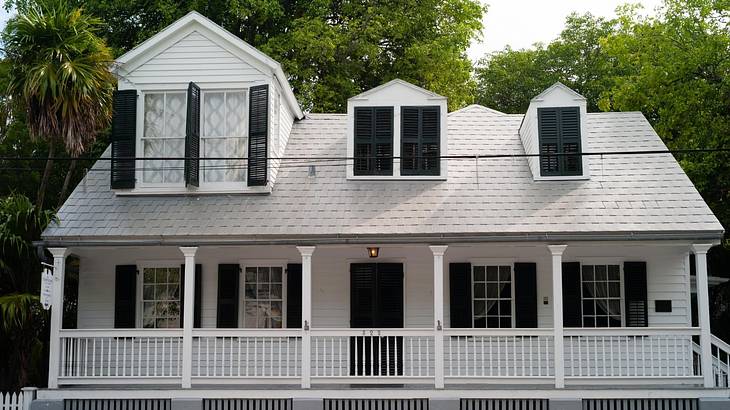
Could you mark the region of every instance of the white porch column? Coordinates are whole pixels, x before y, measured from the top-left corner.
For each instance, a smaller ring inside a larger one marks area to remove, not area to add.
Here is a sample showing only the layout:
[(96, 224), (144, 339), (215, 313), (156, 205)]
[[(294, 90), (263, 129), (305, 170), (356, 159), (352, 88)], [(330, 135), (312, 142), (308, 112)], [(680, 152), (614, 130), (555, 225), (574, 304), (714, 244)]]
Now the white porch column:
[(444, 317), (443, 313), (444, 303), (443, 299), (444, 289), (443, 283), (444, 267), (444, 255), (448, 246), (440, 246), (428, 246), (433, 254), (434, 296), (434, 328), (435, 380), (435, 388), (440, 389), (444, 389), (444, 340), (443, 329)]
[(707, 260), (706, 258), (708, 250), (714, 245), (710, 244), (693, 244), (692, 249), (695, 254), (696, 268), (696, 281), (699, 325), (700, 330), (701, 366), (704, 382), (704, 387), (714, 387), (714, 377), (712, 368), (711, 335), (709, 308), (709, 298), (708, 283)]
[(311, 305), (312, 301), (312, 255), (315, 250), (315, 246), (298, 246), (297, 248), (302, 257), (302, 339), (301, 388), (311, 388), (311, 338), (310, 329), (312, 321), (312, 309)]
[(552, 273), (553, 305), (554, 354), (554, 362), (555, 384), (555, 388), (565, 388), (565, 383), (564, 341), (563, 320), (563, 304), (562, 281), (562, 255), (568, 245), (547, 245), (552, 257)]
[(195, 283), (195, 255), (197, 251), (198, 247), (179, 247), (180, 251), (183, 253), (185, 262), (184, 275), (184, 287), (183, 291), (185, 302), (183, 308), (183, 341), (182, 374), (182, 388), (191, 388), (192, 368), (192, 333), (194, 325)]
[(48, 248), (49, 252), (53, 255), (53, 283), (50, 331), (49, 354), (49, 365), (48, 388), (58, 388), (58, 379), (60, 368), (60, 355), (61, 347), (60, 332), (62, 328), (64, 295), (65, 266), (65, 262), (68, 252), (68, 248)]

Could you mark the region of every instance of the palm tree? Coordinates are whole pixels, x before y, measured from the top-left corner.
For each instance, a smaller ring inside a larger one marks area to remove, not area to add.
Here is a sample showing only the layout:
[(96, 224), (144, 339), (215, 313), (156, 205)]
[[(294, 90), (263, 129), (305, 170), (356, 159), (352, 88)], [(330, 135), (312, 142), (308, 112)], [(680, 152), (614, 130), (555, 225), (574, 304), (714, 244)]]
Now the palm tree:
[(111, 52), (99, 34), (103, 22), (64, 0), (43, 0), (33, 4), (9, 21), (3, 34), (6, 56), (11, 65), (8, 92), (13, 102), (20, 105), (26, 111), (29, 130), (32, 137), (45, 139), (48, 144), (48, 156), (36, 199), (37, 208), (42, 209), (45, 195), (52, 169), (57, 143), (61, 143), (73, 159), (69, 173), (66, 177), (61, 195), (62, 201), (71, 179), (77, 157), (86, 150), (100, 132), (108, 126), (111, 116), (111, 98), (115, 81), (109, 70), (112, 59)]

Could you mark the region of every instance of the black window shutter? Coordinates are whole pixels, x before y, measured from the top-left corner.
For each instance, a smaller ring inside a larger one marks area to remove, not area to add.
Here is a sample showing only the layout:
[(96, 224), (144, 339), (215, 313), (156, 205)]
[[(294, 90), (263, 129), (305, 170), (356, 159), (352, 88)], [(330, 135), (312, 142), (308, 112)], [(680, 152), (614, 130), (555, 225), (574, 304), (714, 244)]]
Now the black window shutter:
[(267, 182), (267, 146), (268, 132), (269, 90), (268, 85), (255, 86), (250, 88), (249, 117), (249, 140), (248, 163), (248, 186), (264, 186)]
[(538, 108), (538, 128), (540, 155), (540, 171), (542, 176), (571, 175), (582, 175), (582, 160), (580, 155), (550, 155), (558, 154), (581, 153), (580, 111), (578, 107), (560, 107), (558, 108)]
[(517, 328), (536, 328), (538, 323), (537, 318), (537, 296), (536, 267), (536, 263), (514, 263), (514, 270), (515, 302), (515, 323)]
[(376, 303), (376, 290), (375, 286), (376, 274), (376, 264), (372, 263), (353, 263), (350, 265), (351, 285), (351, 328), (375, 327)]
[(234, 328), (238, 327), (238, 315), (240, 268), (238, 264), (218, 264), (218, 271), (217, 312), (217, 328)]
[(401, 107), (401, 175), (438, 175), (440, 162), (440, 106), (428, 106), (426, 107)]
[(130, 189), (135, 187), (135, 162), (134, 158), (136, 154), (136, 134), (137, 94), (137, 90), (116, 90), (113, 95), (113, 107), (111, 141), (112, 142), (111, 175), (111, 189)]
[(200, 142), (200, 113), (201, 101), (200, 103), (201, 93), (200, 89), (195, 83), (190, 82), (188, 87), (187, 98), (185, 153), (184, 170), (186, 186), (199, 186), (199, 164)]
[(287, 297), (286, 301), (287, 307), (287, 328), (302, 328), (302, 264), (293, 263), (287, 265)]
[[(581, 152), (581, 140), (580, 117), (580, 111), (578, 107), (562, 107), (559, 109), (560, 117), (561, 152), (567, 154)], [(582, 157), (579, 155), (565, 155), (560, 158), (563, 175), (582, 175)]]
[(626, 327), (648, 327), (648, 321), (647, 284), (647, 269), (646, 262), (624, 262), (624, 269), (625, 303), (626, 315)]
[(450, 328), (472, 328), (472, 300), (471, 277), (471, 263), (450, 263), (449, 268), (450, 306)]
[(376, 312), (376, 323), (378, 327), (393, 328), (399, 328), (403, 327), (403, 267), (401, 263), (378, 263), (376, 266), (377, 271)]
[(115, 300), (114, 323), (114, 328), (136, 328), (136, 289), (137, 269), (135, 265), (117, 265), (115, 271)]
[[(194, 305), (194, 328), (201, 328), (202, 291), (202, 264), (195, 264), (195, 282)], [(181, 265), (180, 276), (180, 327), (183, 328), (183, 317), (185, 298), (184, 300), (185, 278), (185, 265)]]
[(582, 327), (582, 311), (581, 290), (580, 263), (576, 262), (562, 262), (563, 317), (564, 327)]
[(355, 107), (354, 142), (354, 175), (392, 175), (393, 151), (393, 107)]

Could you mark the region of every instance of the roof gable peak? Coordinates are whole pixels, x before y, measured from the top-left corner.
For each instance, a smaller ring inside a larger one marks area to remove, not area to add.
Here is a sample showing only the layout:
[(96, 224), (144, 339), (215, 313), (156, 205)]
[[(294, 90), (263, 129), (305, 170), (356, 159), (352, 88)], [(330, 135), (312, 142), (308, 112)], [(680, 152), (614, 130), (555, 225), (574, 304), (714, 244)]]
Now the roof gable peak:
[(398, 78), (392, 80), (354, 96), (348, 100), (354, 100), (364, 98), (372, 95), (389, 88), (399, 86), (404, 87), (421, 94), (430, 99), (447, 99), (445, 97), (423, 88)]
[(546, 89), (536, 96), (531, 99), (531, 101), (535, 101), (544, 99), (548, 95), (558, 90), (565, 92), (573, 96), (577, 100), (581, 100), (585, 102), (586, 98), (574, 90), (569, 87), (558, 81)]

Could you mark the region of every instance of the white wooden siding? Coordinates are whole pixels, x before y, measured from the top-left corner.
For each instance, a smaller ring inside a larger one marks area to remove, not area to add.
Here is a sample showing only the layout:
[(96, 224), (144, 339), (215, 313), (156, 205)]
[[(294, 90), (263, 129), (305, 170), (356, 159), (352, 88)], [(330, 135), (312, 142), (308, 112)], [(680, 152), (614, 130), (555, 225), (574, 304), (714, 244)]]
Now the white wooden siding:
[[(404, 322), (406, 327), (427, 328), (432, 326), (433, 305), (432, 254), (426, 245), (400, 246), (381, 246), (379, 259), (366, 258), (366, 246), (319, 246), (313, 255), (313, 327), (328, 328), (349, 328), (349, 262), (403, 262), (405, 271)], [(689, 301), (687, 300), (689, 281), (685, 268), (686, 250), (684, 246), (621, 246), (569, 245), (564, 256), (564, 261), (599, 259), (603, 261), (647, 261), (649, 326), (673, 327), (688, 326)], [(78, 328), (100, 329), (113, 327), (114, 311), (114, 285), (115, 265), (140, 263), (157, 260), (175, 260), (182, 264), (183, 256), (175, 247), (117, 248), (76, 249), (75, 253), (81, 257), (80, 270)], [(444, 297), (445, 325), (449, 327), (449, 286), (448, 263), (493, 258), (536, 263), (538, 287), (538, 327), (548, 328), (552, 326), (552, 303), (550, 257), (544, 245), (485, 245), (457, 245), (449, 247), (445, 258)], [(237, 263), (246, 259), (300, 262), (300, 255), (294, 247), (251, 246), (247, 247), (200, 247), (195, 262), (203, 265), (202, 304), (202, 326), (209, 328), (216, 326), (217, 270), (220, 263)], [(658, 313), (654, 311), (654, 300), (672, 300), (672, 313)], [(548, 304), (542, 302), (547, 296)]]
[(272, 74), (263, 72), (253, 64), (244, 60), (216, 43), (199, 31), (193, 31), (141, 65), (125, 75), (124, 79), (136, 85), (152, 86), (175, 83), (185, 86), (192, 80), (204, 88), (206, 83), (248, 83), (265, 82), (272, 78)]

